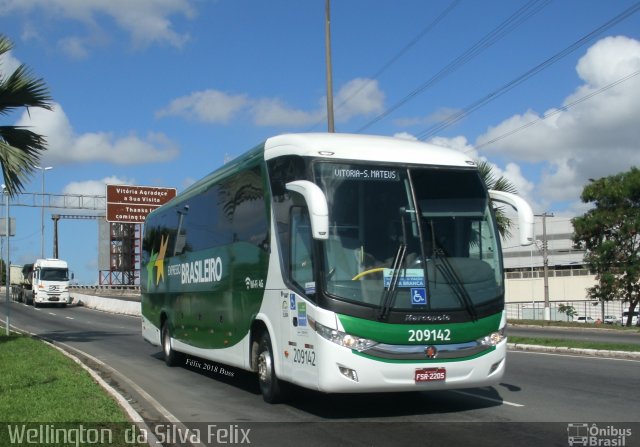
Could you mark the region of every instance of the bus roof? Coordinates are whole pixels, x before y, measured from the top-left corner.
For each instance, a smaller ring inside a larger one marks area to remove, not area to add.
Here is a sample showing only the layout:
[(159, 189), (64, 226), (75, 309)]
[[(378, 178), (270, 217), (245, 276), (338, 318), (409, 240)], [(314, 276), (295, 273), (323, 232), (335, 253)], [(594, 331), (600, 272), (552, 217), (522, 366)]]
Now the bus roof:
[(272, 137), (222, 166), (190, 186), (168, 203), (179, 202), (201, 191), (213, 182), (226, 177), (242, 166), (252, 165), (258, 159), (268, 160), (285, 155), (296, 155), (320, 158), (328, 160), (357, 160), (377, 162), (423, 164), (442, 166), (457, 166), (464, 167), (477, 166), (472, 158), (456, 150), (423, 142), (392, 137), (337, 133), (291, 133)]
[(284, 134), (267, 139), (264, 146), (264, 156), (266, 160), (287, 154), (294, 154), (302, 156), (311, 156), (329, 159), (362, 160), (380, 162), (393, 162), (447, 166), (475, 166), (475, 162), (468, 156), (455, 150), (422, 142), (390, 137), (333, 133), (308, 133), (304, 134)]

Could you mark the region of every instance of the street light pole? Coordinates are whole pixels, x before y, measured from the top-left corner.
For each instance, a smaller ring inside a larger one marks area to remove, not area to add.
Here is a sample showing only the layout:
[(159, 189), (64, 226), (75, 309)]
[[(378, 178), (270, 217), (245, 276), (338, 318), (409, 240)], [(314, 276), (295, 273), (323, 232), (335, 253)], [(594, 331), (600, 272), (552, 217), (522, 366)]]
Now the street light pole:
[(41, 219), (41, 258), (44, 258), (44, 239), (45, 231), (44, 214), (45, 202), (44, 204), (45, 184), (45, 172), (54, 168), (50, 166), (44, 167), (36, 166), (36, 169), (42, 170), (42, 196)]
[(6, 248), (7, 260), (5, 264), (6, 272), (6, 281), (5, 288), (6, 294), (5, 298), (6, 306), (6, 335), (9, 336), (10, 334), (10, 265), (9, 267), (10, 259), (10, 247), (9, 243), (10, 237), (10, 224), (9, 201), (9, 191), (3, 183), (2, 187), (4, 195), (5, 193), (6, 205), (6, 217), (5, 224), (6, 244)]

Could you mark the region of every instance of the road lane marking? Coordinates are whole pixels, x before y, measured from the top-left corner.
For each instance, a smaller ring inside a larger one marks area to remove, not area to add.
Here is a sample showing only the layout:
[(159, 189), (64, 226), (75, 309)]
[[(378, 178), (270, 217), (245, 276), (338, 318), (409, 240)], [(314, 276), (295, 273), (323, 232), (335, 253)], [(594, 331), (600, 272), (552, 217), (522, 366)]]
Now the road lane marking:
[(75, 318), (67, 316), (64, 318), (72, 320)]
[(472, 393), (462, 391), (458, 390), (452, 390), (453, 393), (455, 393), (484, 400), (492, 402), (511, 406), (516, 407), (524, 407), (525, 405), (507, 401), (488, 397)]
[(56, 316), (56, 314), (52, 312), (48, 312), (50, 315), (55, 316)]

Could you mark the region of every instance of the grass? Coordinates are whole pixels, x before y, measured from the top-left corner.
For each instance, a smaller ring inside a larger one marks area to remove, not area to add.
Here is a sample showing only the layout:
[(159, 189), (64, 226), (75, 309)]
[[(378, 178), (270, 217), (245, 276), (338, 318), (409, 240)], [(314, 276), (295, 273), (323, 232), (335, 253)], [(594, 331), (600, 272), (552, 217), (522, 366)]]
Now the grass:
[(39, 340), (24, 335), (1, 335), (0, 340), (0, 445), (7, 445), (11, 443), (9, 431), (14, 427), (23, 427), (37, 429), (42, 426), (78, 430), (78, 426), (96, 429), (103, 429), (107, 427), (113, 429), (114, 439), (110, 445), (126, 445), (121, 441), (123, 430), (132, 426), (123, 410), (93, 379), (87, 371), (57, 350)]
[(634, 344), (599, 342), (575, 340), (558, 339), (550, 338), (537, 338), (513, 336), (509, 335), (508, 338), (508, 342), (511, 343), (535, 345), (543, 346), (564, 347), (582, 349), (610, 350), (615, 351), (640, 352), (640, 345)]
[(515, 320), (509, 319), (508, 323), (515, 326), (520, 325), (525, 325), (545, 327), (561, 327), (580, 328), (601, 329), (616, 330), (621, 331), (636, 332), (640, 334), (640, 327), (636, 326), (632, 326), (628, 327), (620, 325), (600, 324), (590, 324), (562, 321), (549, 321), (528, 319), (530, 320), (520, 319)]

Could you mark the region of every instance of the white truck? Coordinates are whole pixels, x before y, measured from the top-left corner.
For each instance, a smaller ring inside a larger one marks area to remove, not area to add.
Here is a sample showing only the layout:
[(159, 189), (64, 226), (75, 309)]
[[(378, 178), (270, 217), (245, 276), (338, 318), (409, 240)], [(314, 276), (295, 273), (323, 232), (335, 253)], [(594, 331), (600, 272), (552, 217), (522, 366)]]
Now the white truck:
[(24, 300), (28, 303), (33, 303), (34, 307), (38, 307), (41, 304), (59, 304), (65, 306), (71, 303), (71, 297), (69, 293), (69, 283), (70, 277), (67, 262), (59, 259), (38, 259), (33, 265), (33, 269), (30, 275), (30, 283), (24, 291)]

